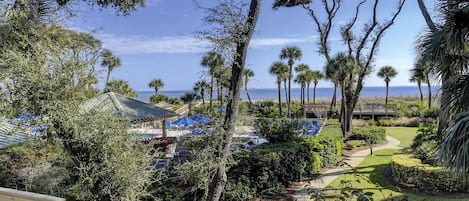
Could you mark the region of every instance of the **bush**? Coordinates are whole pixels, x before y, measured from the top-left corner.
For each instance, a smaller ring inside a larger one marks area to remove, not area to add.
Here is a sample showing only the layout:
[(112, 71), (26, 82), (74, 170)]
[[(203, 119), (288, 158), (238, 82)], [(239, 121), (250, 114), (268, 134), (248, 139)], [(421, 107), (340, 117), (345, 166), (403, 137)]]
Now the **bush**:
[(382, 127), (372, 126), (370, 127), (358, 128), (354, 128), (350, 137), (351, 140), (363, 140), (367, 142), (367, 144), (378, 144), (384, 142), (386, 138), (386, 129)]
[(362, 140), (350, 140), (346, 142), (346, 145), (351, 148), (353, 148), (367, 145), (366, 141)]
[(419, 129), (417, 130), (417, 134), (413, 141), (413, 143), (411, 146), (411, 148), (415, 150), (418, 147), (424, 142), (433, 141), (439, 141), (441, 137), (438, 136), (437, 131), (437, 126), (436, 122), (431, 122), (427, 123), (424, 123), (419, 125)]
[(397, 127), (417, 127), (422, 123), (430, 122), (434, 120), (432, 118), (412, 117), (411, 118), (407, 117), (400, 117), (398, 118), (380, 118), (378, 121), (379, 125), (381, 126), (392, 127), (396, 126)]
[[(278, 144), (267, 143), (260, 145), (252, 150), (240, 152), (234, 155), (234, 159), (238, 162), (232, 167), (228, 173), (228, 181), (231, 190), (242, 190), (245, 194), (250, 192), (256, 197), (261, 197), (279, 192), (286, 186), (288, 186), (291, 182), (299, 179), (303, 176), (311, 173), (313, 160), (309, 147), (301, 140), (294, 140), (296, 141)], [(239, 196), (243, 192), (228, 192), (224, 194), (231, 197), (224, 199), (229, 200), (238, 200)], [(245, 197), (250, 195), (243, 194)]]
[(420, 101), (415, 101), (417, 102), (407, 102), (398, 104), (398, 115), (401, 117), (424, 117), (424, 115), (428, 109), (428, 105), (424, 102)]
[(300, 125), (304, 125), (302, 121), (289, 119), (258, 119), (257, 124), (259, 127), (260, 132), (269, 142), (274, 143), (280, 143), (293, 141), (298, 135), (298, 133), (303, 130), (300, 129)]
[[(320, 160), (320, 167), (324, 167), (331, 164), (335, 164), (338, 160), (342, 154), (343, 144), (343, 139), (341, 136), (323, 135), (312, 137), (303, 137), (309, 147), (313, 156), (316, 152), (319, 156)], [(318, 169), (316, 165), (313, 169), (314, 172), (319, 172), (319, 167)]]
[(422, 164), (419, 159), (410, 154), (397, 154), (392, 157), (392, 161), (391, 165), (393, 174), (393, 178), (399, 185), (403, 185), (411, 188), (414, 190), (430, 194), (437, 194), (443, 192), (459, 192), (465, 190), (462, 184), (459, 179), (453, 177), (452, 173), (442, 167), (438, 167)]

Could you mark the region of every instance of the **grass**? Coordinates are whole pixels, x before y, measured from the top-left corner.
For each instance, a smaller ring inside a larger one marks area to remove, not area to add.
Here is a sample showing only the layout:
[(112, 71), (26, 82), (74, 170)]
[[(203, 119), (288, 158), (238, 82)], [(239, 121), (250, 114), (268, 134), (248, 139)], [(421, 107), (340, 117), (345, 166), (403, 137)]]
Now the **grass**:
[(402, 147), (410, 147), (416, 135), (416, 132), (418, 128), (398, 127), (387, 127), (386, 130), (386, 134), (399, 140), (400, 140), (400, 144), (397, 146)]
[(338, 119), (328, 119), (325, 125), (321, 130), (321, 135), (329, 135), (342, 136), (341, 124), (340, 123)]
[[(350, 187), (360, 189), (364, 191), (373, 193), (373, 200), (399, 200), (403, 198), (407, 198), (407, 200), (418, 201), (439, 201), (443, 200), (460, 201), (469, 201), (469, 199), (453, 199), (431, 196), (420, 195), (409, 191), (400, 189), (387, 183), (384, 179), (384, 170), (390, 165), (392, 156), (392, 155), (400, 150), (387, 149), (385, 150), (376, 151), (373, 156), (367, 156), (363, 162), (354, 171), (342, 175), (331, 183), (327, 188), (332, 189), (340, 189), (346, 187)], [(417, 128), (397, 127), (388, 127), (386, 130), (386, 134), (395, 138), (396, 138), (402, 142), (398, 145), (401, 147), (409, 147), (412, 143), (412, 141), (416, 135)], [(326, 190), (322, 195), (328, 200), (338, 200), (339, 190)]]
[[(418, 201), (439, 201), (443, 200), (460, 201), (468, 201), (469, 199), (452, 199), (433, 196), (428, 196), (420, 195), (397, 188), (385, 182), (383, 174), (385, 169), (387, 168), (391, 161), (391, 156), (399, 150), (389, 149), (376, 151), (373, 156), (367, 156), (363, 162), (356, 168), (355, 172), (351, 172), (344, 174), (332, 182), (327, 188), (332, 189), (340, 189), (347, 186), (363, 190), (365, 192), (373, 192), (373, 200), (400, 200), (400, 198), (407, 198), (407, 200)], [(337, 190), (327, 190), (323, 192), (323, 196), (328, 200), (340, 200), (337, 195), (341, 192)]]

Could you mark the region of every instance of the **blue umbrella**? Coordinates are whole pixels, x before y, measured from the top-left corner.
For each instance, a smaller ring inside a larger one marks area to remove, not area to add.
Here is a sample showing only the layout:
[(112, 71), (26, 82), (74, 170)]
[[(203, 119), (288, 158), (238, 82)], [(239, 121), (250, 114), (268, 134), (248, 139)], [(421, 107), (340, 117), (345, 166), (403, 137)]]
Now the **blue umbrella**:
[(196, 122), (198, 122), (200, 124), (208, 123), (211, 122), (211, 119), (201, 114), (195, 114), (188, 117), (190, 118)]
[(178, 119), (173, 122), (172, 123), (172, 124), (181, 125), (187, 126), (195, 124), (197, 124), (199, 123), (195, 121), (189, 117), (183, 117), (179, 119)]

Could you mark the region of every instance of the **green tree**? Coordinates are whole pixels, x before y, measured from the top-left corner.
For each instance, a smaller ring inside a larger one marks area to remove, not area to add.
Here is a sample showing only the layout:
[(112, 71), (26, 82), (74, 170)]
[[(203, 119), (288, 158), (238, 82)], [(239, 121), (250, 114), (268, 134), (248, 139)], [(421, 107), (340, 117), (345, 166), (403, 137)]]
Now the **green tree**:
[[(426, 76), (424, 70), (424, 69), (421, 64), (416, 63), (412, 69), (410, 70), (411, 74), (411, 76), (409, 80), (411, 82), (416, 82), (419, 90), (420, 96), (420, 101), (423, 101), (423, 95), (421, 87), (422, 82), (426, 82)], [(431, 92), (428, 93), (431, 95)]]
[(130, 86), (127, 81), (123, 80), (110, 80), (104, 89), (104, 93), (111, 92), (117, 93), (125, 96), (133, 98), (137, 98), (138, 96), (138, 95)]
[(333, 95), (332, 97), (330, 106), (329, 111), (331, 112), (334, 110), (332, 109), (336, 107), (337, 92), (337, 88), (339, 84), (338, 73), (338, 67), (337, 67), (335, 62), (329, 62), (325, 65), (324, 70), (325, 74), (325, 78), (329, 80), (333, 83), (334, 86)]
[(305, 104), (305, 97), (306, 79), (306, 71), (303, 71), (299, 73), (294, 80), (294, 82), (298, 83), (300, 86), (300, 100), (301, 104)]
[(110, 50), (106, 49), (104, 49), (101, 53), (100, 55), (102, 59), (101, 63), (101, 67), (102, 66), (107, 69), (106, 80), (105, 85), (107, 85), (109, 81), (111, 72), (116, 68), (120, 66), (121, 66), (121, 62), (119, 58), (114, 55), (113, 54)]
[(213, 90), (215, 82), (215, 78), (216, 74), (218, 71), (218, 69), (223, 68), (225, 62), (223, 56), (215, 51), (211, 51), (206, 54), (203, 57), (201, 61), (201, 65), (204, 67), (208, 68), (208, 73), (209, 71), (211, 81), (210, 82), (210, 92), (209, 107), (210, 112), (214, 111), (213, 110), (212, 106), (213, 98)]
[(240, 93), (242, 85), (243, 77), (242, 73), (245, 67), (246, 57), (250, 40), (251, 40), (260, 12), (261, 0), (251, 0), (248, 5), (241, 1), (235, 1), (228, 0), (224, 1), (220, 1), (215, 7), (209, 8), (204, 21), (211, 25), (209, 30), (203, 33), (203, 37), (214, 43), (215, 49), (223, 50), (228, 55), (231, 66), (231, 74), (229, 96), (227, 107), (223, 124), (222, 141), (221, 145), (217, 147), (218, 153), (215, 157), (219, 159), (214, 175), (210, 182), (207, 195), (208, 200), (215, 201), (219, 200), (227, 182), (227, 175), (226, 175), (229, 156), (231, 155), (232, 134), (234, 131), (234, 127), (238, 117), (238, 113)]
[(192, 106), (192, 102), (199, 99), (200, 98), (196, 93), (192, 92), (187, 92), (189, 93), (185, 93), (180, 99), (185, 103), (188, 104), (188, 116), (192, 115), (191, 114)]
[(317, 85), (319, 80), (323, 79), (325, 77), (323, 73), (322, 75), (322, 72), (318, 71), (312, 71), (311, 76), (314, 84), (313, 93), (313, 104), (315, 104), (316, 91)]
[(386, 92), (385, 103), (387, 106), (388, 102), (388, 98), (389, 82), (392, 80), (390, 79), (394, 77), (397, 75), (397, 71), (391, 66), (384, 66), (378, 71), (377, 76), (383, 78), (386, 84)]
[(153, 88), (155, 90), (155, 94), (158, 94), (159, 89), (163, 88), (164, 86), (164, 84), (162, 80), (160, 79), (154, 79), (149, 83), (148, 87), (149, 85), (149, 88)]
[(206, 80), (200, 80), (196, 82), (193, 88), (194, 92), (199, 94), (202, 100), (202, 104), (205, 105), (205, 91), (208, 89), (210, 89), (210, 84), (207, 83)]
[(288, 46), (284, 48), (282, 48), (279, 58), (283, 60), (287, 60), (289, 67), (288, 86), (288, 91), (287, 110), (287, 116), (291, 118), (291, 80), (293, 77), (292, 73), (293, 71), (293, 66), (295, 62), (295, 60), (300, 60), (302, 56), (302, 52), (301, 51), (298, 47), (294, 46)]
[(304, 75), (303, 75), (306, 82), (307, 101), (308, 100), (309, 102), (310, 97), (309, 93), (310, 89), (310, 85), (312, 81), (312, 76), (310, 68), (308, 65), (301, 63), (295, 67), (295, 71), (298, 73), (305, 72)]
[(248, 82), (250, 79), (251, 78), (255, 76), (254, 72), (250, 69), (245, 68), (243, 72), (244, 82), (244, 87), (250, 104), (252, 104), (252, 103), (248, 90)]
[[(278, 91), (278, 99), (279, 115), (282, 116), (282, 112), (281, 95), (281, 82), (287, 78), (289, 74), (288, 71), (289, 71), (288, 66), (284, 63), (280, 61), (276, 61), (278, 62), (275, 62), (271, 65), (269, 70), (270, 74), (274, 75), (277, 79), (276, 80)], [(284, 82), (285, 84), (286, 86), (286, 82)]]

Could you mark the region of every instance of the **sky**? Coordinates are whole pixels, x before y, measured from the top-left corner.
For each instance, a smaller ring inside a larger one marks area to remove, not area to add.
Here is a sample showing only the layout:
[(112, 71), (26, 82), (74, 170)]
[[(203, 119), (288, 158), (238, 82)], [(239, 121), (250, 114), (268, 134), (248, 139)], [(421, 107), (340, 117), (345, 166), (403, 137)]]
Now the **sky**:
[[(92, 33), (93, 36), (103, 42), (103, 48), (111, 49), (121, 60), (122, 66), (115, 69), (111, 75), (111, 79), (123, 79), (128, 81), (132, 88), (138, 91), (151, 91), (147, 84), (154, 78), (162, 79), (164, 86), (162, 90), (191, 90), (195, 82), (206, 77), (204, 69), (200, 64), (201, 57), (210, 50), (210, 43), (195, 39), (196, 33), (210, 28), (203, 22), (203, 18), (206, 14), (204, 10), (197, 7), (193, 0), (147, 0), (146, 7), (139, 8), (128, 16), (118, 16), (112, 8), (105, 9), (80, 4), (77, 17), (67, 20), (67, 27), (82, 32)], [(324, 57), (318, 53), (318, 35), (313, 20), (303, 8), (281, 8), (277, 10), (271, 10), (273, 0), (264, 0), (254, 35), (249, 47), (246, 67), (252, 69), (255, 75), (249, 83), (249, 88), (275, 88), (275, 77), (268, 73), (268, 69), (273, 62), (278, 61), (281, 49), (288, 45), (298, 46), (302, 51), (303, 55), (301, 60), (297, 62), (309, 65), (312, 70), (322, 70), (325, 63)], [(418, 36), (425, 28), (424, 20), (417, 5), (417, 1), (407, 0), (401, 13), (394, 24), (385, 34), (380, 44), (379, 50), (375, 58), (375, 70), (365, 81), (365, 86), (384, 86), (384, 80), (376, 76), (377, 68), (387, 65), (393, 66), (398, 72), (397, 76), (391, 80), (390, 86), (407, 86), (415, 84), (409, 82), (409, 70), (413, 65), (415, 58), (415, 41)], [(341, 6), (330, 37), (331, 52), (334, 54), (346, 48), (340, 40), (340, 26), (347, 22), (353, 14), (357, 0), (348, 0)], [(378, 13), (380, 19), (389, 19), (393, 10), (397, 6), (397, 1), (384, 0), (379, 4)], [(359, 19), (360, 26), (354, 32), (359, 35), (363, 23), (370, 21), (371, 4), (367, 3), (362, 9)], [(197, 0), (201, 6), (208, 7), (214, 4), (215, 0)], [(426, 0), (427, 7), (432, 14), (437, 0)], [(329, 81), (321, 80), (317, 87), (333, 87)], [(100, 80), (100, 87), (103, 87), (104, 75)], [(320, 18), (324, 19), (325, 14), (319, 13)]]

